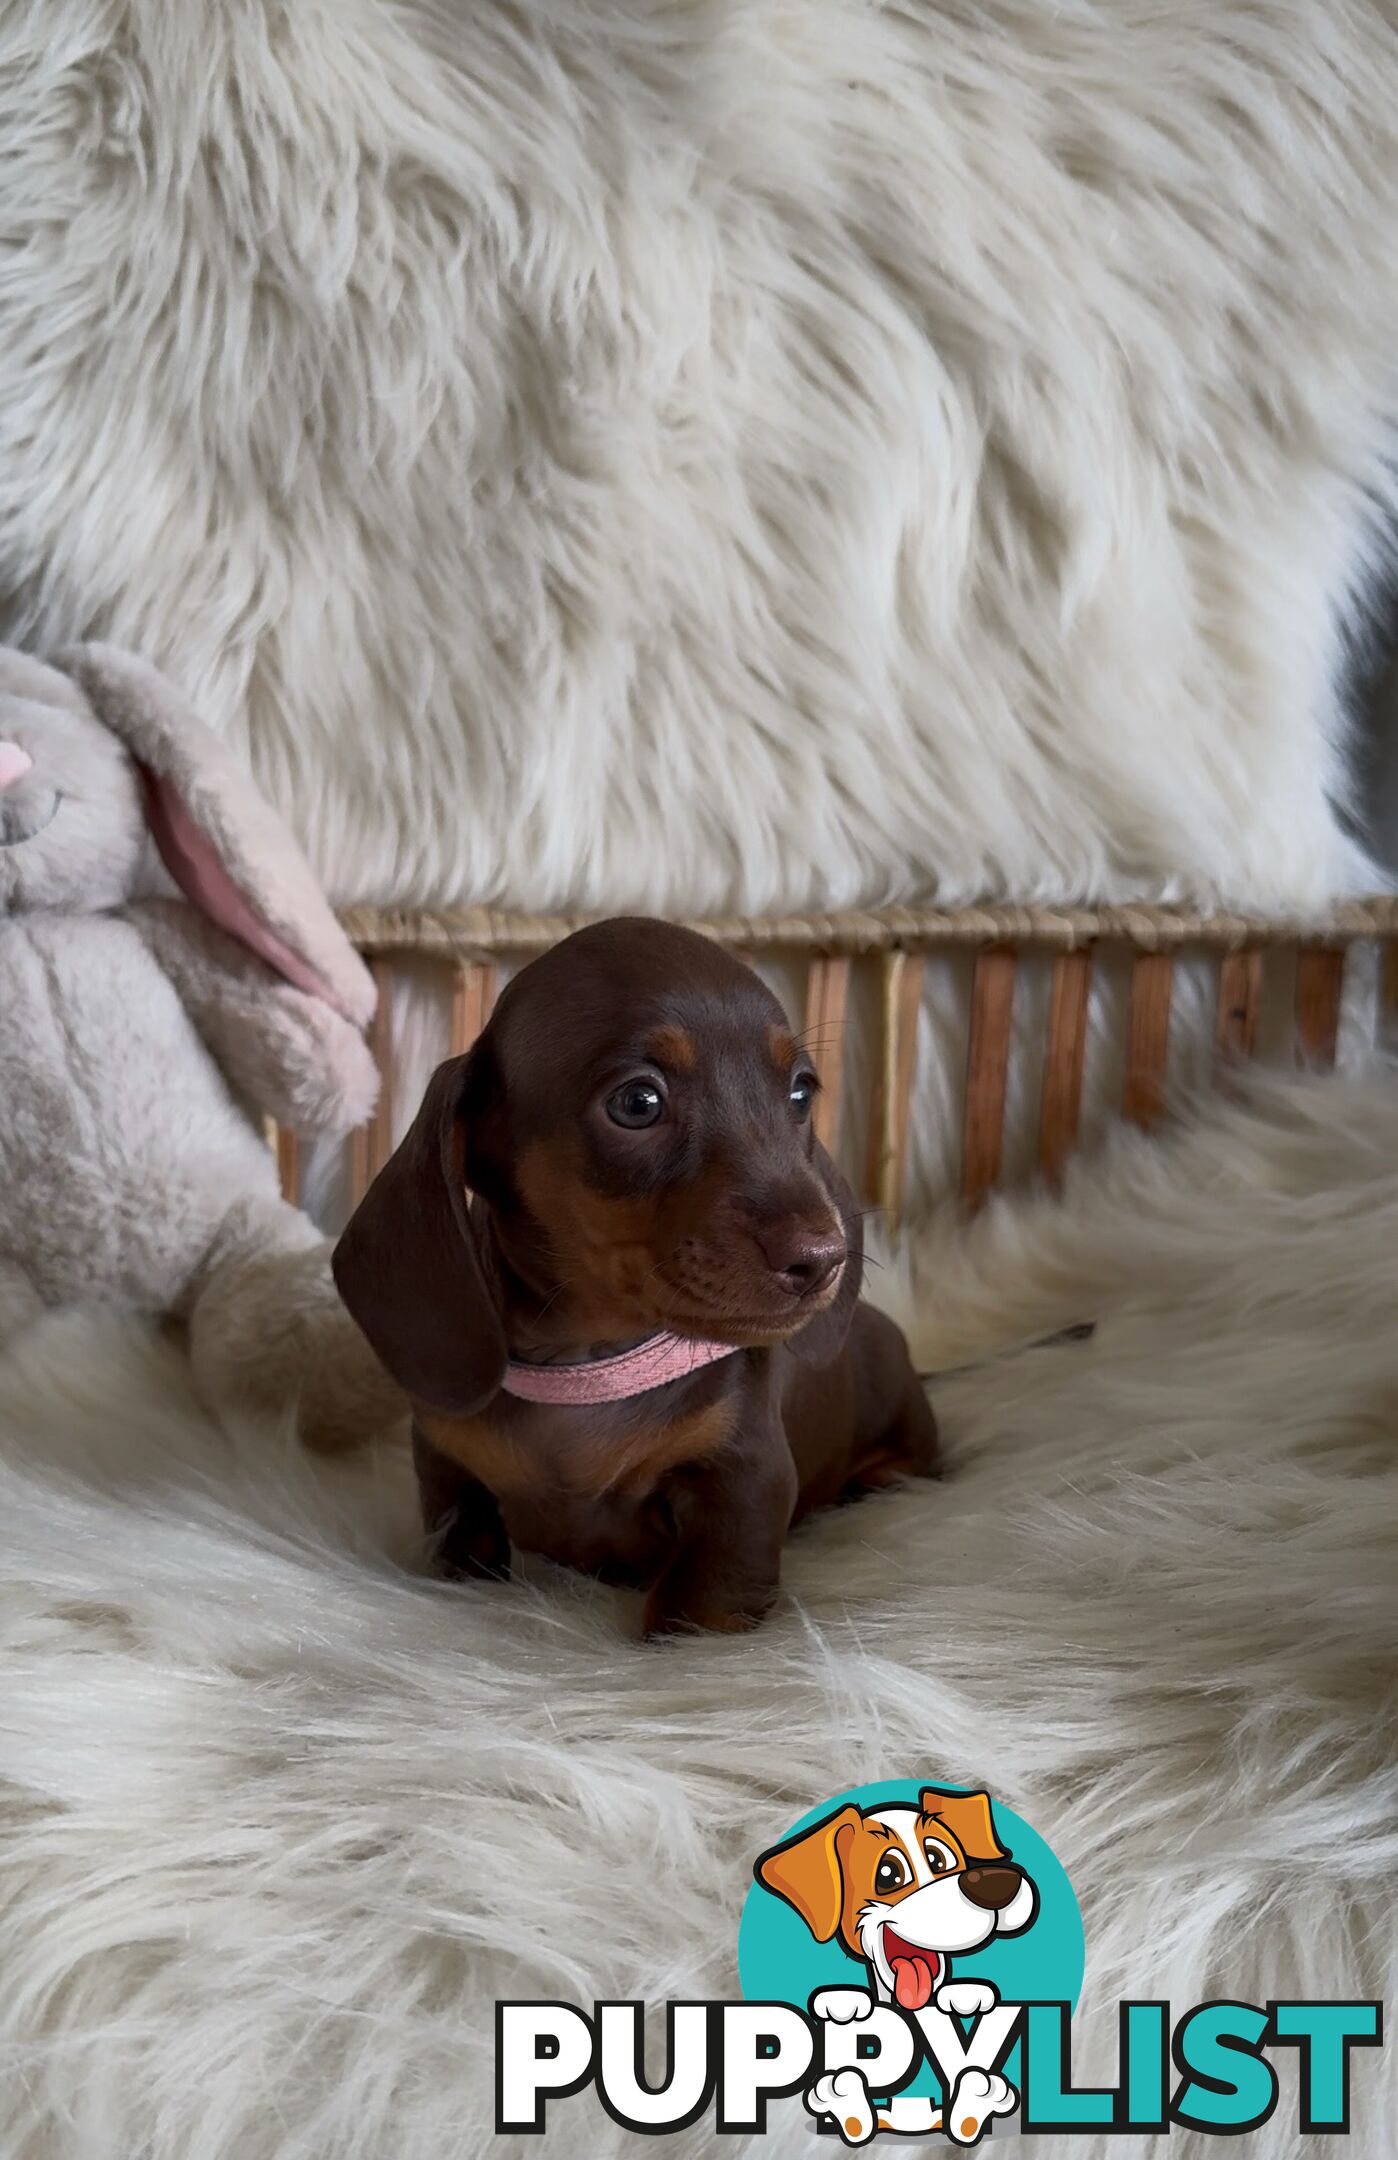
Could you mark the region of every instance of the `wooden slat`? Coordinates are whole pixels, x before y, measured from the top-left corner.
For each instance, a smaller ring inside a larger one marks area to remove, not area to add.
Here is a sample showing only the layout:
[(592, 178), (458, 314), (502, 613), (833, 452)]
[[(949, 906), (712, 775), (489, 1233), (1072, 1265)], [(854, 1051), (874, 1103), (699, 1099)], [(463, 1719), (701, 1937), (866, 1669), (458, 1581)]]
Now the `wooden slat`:
[(380, 1095), (372, 1118), (350, 1136), (350, 1176), (352, 1205), (357, 1205), (392, 1151), (392, 1039), (391, 1006), (392, 968), (384, 957), (369, 961), (379, 998), (367, 1040), (380, 1073)]
[(815, 1100), (812, 1119), (816, 1139), (833, 1154), (837, 1148), (841, 1103), (845, 1030), (851, 966), (850, 958), (817, 956), (811, 963), (808, 975), (804, 1031), (805, 1045), (821, 1077), (821, 1088)]
[(1335, 1062), (1345, 955), (1343, 950), (1305, 945), (1299, 949), (1296, 968), (1295, 1015), (1297, 1055), (1300, 1063), (1315, 1069), (1329, 1070)]
[(974, 968), (963, 1128), (962, 1193), (969, 1207), (978, 1207), (998, 1180), (1001, 1164), (1004, 1111), (1012, 1026), (1016, 955), (1011, 947), (987, 947), (978, 953)]
[(1220, 965), (1217, 1003), (1216, 1046), (1221, 1055), (1231, 1060), (1247, 1060), (1254, 1052), (1261, 999), (1264, 954), (1256, 948), (1224, 954)]
[(450, 1055), (462, 1055), (472, 1047), (489, 1020), (497, 992), (497, 969), (492, 962), (465, 962), (455, 970), (450, 1023)]
[(282, 1196), (291, 1206), (301, 1205), (301, 1167), (299, 1142), (297, 1136), (286, 1128), (279, 1125), (276, 1129), (275, 1142), (279, 1177)]
[(1163, 1112), (1173, 974), (1173, 956), (1167, 953), (1139, 953), (1133, 963), (1129, 1001), (1127, 1063), (1122, 1115), (1146, 1130), (1157, 1123)]
[(1055, 1186), (1061, 1182), (1067, 1157), (1075, 1144), (1079, 1120), (1093, 963), (1092, 949), (1059, 955), (1054, 964), (1048, 1032), (1042, 1083), (1039, 1135), (1039, 1164), (1046, 1178)]
[(900, 1215), (911, 1097), (916, 1064), (917, 1030), (925, 972), (925, 953), (899, 950), (887, 955), (884, 964), (884, 1002), (882, 1058), (871, 1121), (868, 1186), (893, 1227)]
[[(977, 949), (990, 942), (1061, 951), (1113, 941), (1138, 949), (1171, 950), (1202, 946), (1231, 950), (1246, 942), (1270, 945), (1323, 937), (1333, 944), (1398, 936), (1398, 893), (1389, 892), (1337, 902), (1306, 919), (1229, 912), (1201, 913), (1192, 908), (1140, 900), (1098, 907), (1003, 903), (951, 907), (894, 905), (791, 915), (680, 918), (687, 926), (731, 948), (860, 954), (912, 948), (924, 950)], [(346, 934), (366, 952), (412, 951), (447, 957), (463, 950), (531, 956), (548, 949), (599, 916), (588, 911), (540, 916), (481, 907), (420, 911), (347, 908), (339, 912)]]

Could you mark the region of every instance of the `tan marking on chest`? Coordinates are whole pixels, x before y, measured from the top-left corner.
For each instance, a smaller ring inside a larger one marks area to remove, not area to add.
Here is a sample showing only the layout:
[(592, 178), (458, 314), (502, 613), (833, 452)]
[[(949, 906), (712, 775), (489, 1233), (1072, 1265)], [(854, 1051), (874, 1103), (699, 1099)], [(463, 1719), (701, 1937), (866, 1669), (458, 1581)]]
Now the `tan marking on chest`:
[(415, 1419), (437, 1450), (462, 1466), (499, 1498), (538, 1490), (542, 1481), (543, 1463), (529, 1446), (486, 1417), (453, 1417), (415, 1405)]
[(730, 1399), (722, 1399), (698, 1410), (652, 1426), (617, 1434), (611, 1441), (594, 1439), (587, 1451), (597, 1466), (594, 1490), (619, 1492), (631, 1497), (640, 1497), (653, 1489), (668, 1472), (706, 1459), (720, 1451), (732, 1435), (736, 1419), (736, 1404)]
[[(457, 1418), (417, 1405), (415, 1418), (432, 1444), (500, 1497), (536, 1495), (547, 1485), (561, 1494), (573, 1493), (595, 1497), (612, 1492), (636, 1500), (652, 1490), (671, 1470), (712, 1457), (729, 1441), (736, 1422), (736, 1403), (727, 1399), (663, 1422), (635, 1427), (579, 1424), (576, 1443), (543, 1446), (529, 1435), (484, 1416)], [(575, 1414), (565, 1409), (554, 1414), (565, 1418)]]

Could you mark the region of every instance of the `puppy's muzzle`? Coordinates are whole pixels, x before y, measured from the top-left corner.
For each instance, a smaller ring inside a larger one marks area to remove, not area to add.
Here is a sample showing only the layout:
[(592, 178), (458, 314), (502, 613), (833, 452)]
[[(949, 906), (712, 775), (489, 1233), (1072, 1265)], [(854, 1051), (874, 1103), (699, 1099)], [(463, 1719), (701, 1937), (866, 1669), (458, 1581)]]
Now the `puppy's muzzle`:
[(781, 1289), (793, 1298), (815, 1297), (825, 1288), (847, 1257), (847, 1243), (842, 1231), (834, 1228), (816, 1230), (798, 1221), (762, 1227), (756, 1231), (756, 1241), (766, 1262)]

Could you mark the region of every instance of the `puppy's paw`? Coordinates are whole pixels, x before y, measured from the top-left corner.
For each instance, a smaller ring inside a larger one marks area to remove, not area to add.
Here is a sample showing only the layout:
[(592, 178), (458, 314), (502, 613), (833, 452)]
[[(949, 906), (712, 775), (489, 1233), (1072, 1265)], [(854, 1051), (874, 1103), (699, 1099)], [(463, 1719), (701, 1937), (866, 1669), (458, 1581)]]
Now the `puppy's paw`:
[(999, 2001), (998, 1992), (992, 1984), (975, 1980), (950, 1980), (937, 1989), (934, 1998), (936, 2008), (945, 2013), (967, 2018), (979, 2015), (995, 2007)]
[(871, 2015), (874, 1999), (866, 1990), (855, 1988), (832, 1987), (816, 1991), (811, 1998), (810, 2007), (812, 2015), (824, 2021), (843, 2024), (867, 2019)]
[(994, 2117), (1012, 2113), (1018, 2104), (1018, 2093), (1002, 2075), (968, 2066), (958, 2079), (944, 2108), (945, 2130), (952, 2140), (962, 2146), (976, 2144)]
[(815, 2117), (832, 2116), (842, 2141), (851, 2146), (863, 2144), (873, 2136), (876, 2125), (867, 2085), (858, 2068), (849, 2067), (822, 2075), (804, 2094), (804, 2105)]
[(499, 1526), (453, 1520), (434, 1542), (434, 1555), (437, 1572), (449, 1580), (458, 1581), (484, 1580), (508, 1581), (511, 1571), (511, 1550), (508, 1538)]

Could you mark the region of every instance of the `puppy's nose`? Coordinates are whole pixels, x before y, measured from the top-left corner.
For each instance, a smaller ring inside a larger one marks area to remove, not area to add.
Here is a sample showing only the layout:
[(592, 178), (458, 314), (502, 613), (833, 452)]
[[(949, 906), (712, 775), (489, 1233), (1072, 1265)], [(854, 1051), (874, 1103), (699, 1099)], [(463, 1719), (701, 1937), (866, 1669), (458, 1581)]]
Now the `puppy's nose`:
[(16, 743), (8, 740), (0, 740), (0, 790), (4, 790), (21, 779), (32, 769), (33, 761), (29, 754)]
[(1017, 1868), (992, 1865), (966, 1869), (961, 1876), (961, 1887), (970, 1901), (985, 1910), (998, 1911), (1011, 1903), (1019, 1888), (1021, 1877)]
[(835, 1230), (816, 1230), (799, 1222), (785, 1222), (758, 1229), (757, 1241), (765, 1259), (785, 1290), (798, 1297), (817, 1291), (846, 1257), (847, 1248), (843, 1235)]

